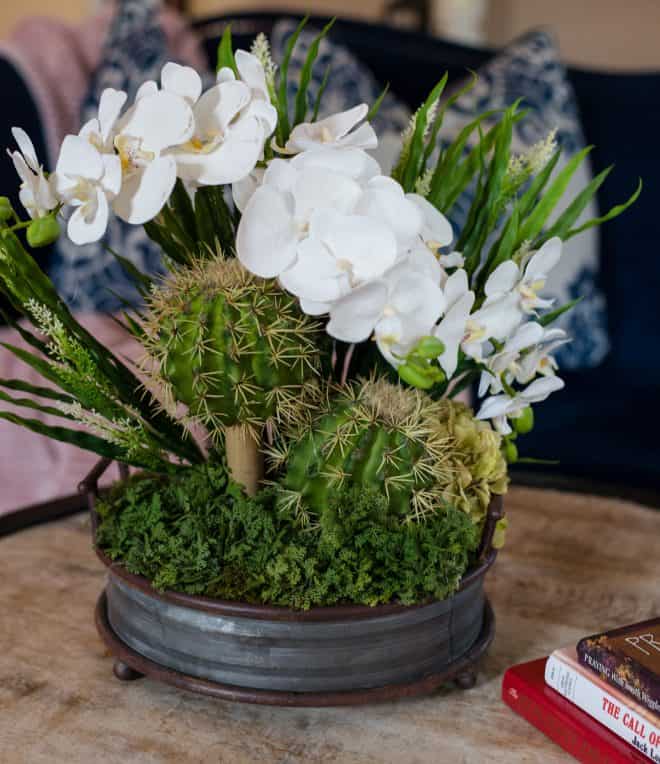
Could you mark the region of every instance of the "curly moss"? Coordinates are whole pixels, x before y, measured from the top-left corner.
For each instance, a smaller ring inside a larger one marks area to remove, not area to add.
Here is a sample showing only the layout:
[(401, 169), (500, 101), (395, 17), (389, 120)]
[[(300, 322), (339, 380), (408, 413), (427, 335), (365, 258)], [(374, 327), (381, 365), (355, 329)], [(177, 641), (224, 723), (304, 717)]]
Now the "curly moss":
[(286, 606), (299, 609), (345, 603), (374, 605), (393, 601), (408, 604), (451, 595), (467, 568), (479, 543), (479, 531), (462, 511), (450, 508), (422, 523), (403, 523), (388, 512), (387, 499), (377, 491), (354, 489), (336, 492), (314, 527), (301, 530), (293, 515), (276, 511), (274, 493), (267, 489), (251, 500), (229, 481), (224, 466), (211, 464), (190, 469), (168, 481), (158, 478), (136, 478), (99, 504), (100, 523), (96, 542), (113, 559), (122, 561), (129, 571), (146, 576), (156, 588), (227, 599)]

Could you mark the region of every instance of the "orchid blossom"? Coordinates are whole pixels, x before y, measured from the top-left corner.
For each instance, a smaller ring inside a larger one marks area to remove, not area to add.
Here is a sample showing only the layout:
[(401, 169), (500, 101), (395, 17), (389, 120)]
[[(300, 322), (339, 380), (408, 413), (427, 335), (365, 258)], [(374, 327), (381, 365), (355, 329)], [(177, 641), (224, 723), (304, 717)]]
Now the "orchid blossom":
[(296, 263), (280, 274), (280, 282), (284, 288), (301, 299), (304, 311), (306, 303), (312, 307), (306, 311), (316, 314), (328, 311), (332, 303), (361, 285), (379, 277), (395, 262), (397, 254), (396, 240), (392, 231), (366, 216), (345, 214), (330, 209), (315, 211), (310, 219), (309, 234), (298, 246)]
[(373, 128), (368, 122), (363, 122), (367, 116), (369, 109), (367, 105), (363, 103), (350, 109), (312, 123), (302, 123), (294, 127), (284, 148), (284, 153), (293, 154), (320, 147), (372, 149), (376, 148), (378, 143), (377, 137)]
[(522, 356), (514, 372), (515, 380), (521, 384), (526, 384), (538, 374), (545, 376), (553, 376), (557, 370), (557, 363), (551, 353), (560, 346), (570, 341), (565, 331), (558, 329), (545, 329), (543, 334), (536, 346), (528, 353)]
[(219, 185), (242, 180), (254, 169), (263, 150), (264, 140), (264, 129), (259, 118), (251, 115), (247, 109), (250, 103), (250, 90), (244, 83), (237, 81), (225, 81), (216, 85), (203, 94), (193, 107), (194, 121), (194, 130), (188, 141), (173, 149), (179, 177), (194, 185)]
[(542, 245), (540, 250), (530, 253), (519, 267), (514, 260), (507, 260), (496, 268), (490, 275), (485, 285), (485, 292), (487, 300), (496, 299), (508, 293), (514, 292), (518, 295), (523, 312), (529, 314), (535, 313), (536, 309), (550, 307), (555, 301), (541, 298), (538, 293), (544, 288), (548, 275), (561, 259), (561, 240), (557, 237), (553, 237)]
[(373, 333), (382, 354), (394, 366), (398, 366), (406, 354), (421, 337), (428, 335), (443, 312), (445, 303), (442, 291), (425, 273), (412, 270), (408, 261), (396, 265), (380, 277), (355, 290), (330, 306), (330, 318), (326, 330), (332, 337), (348, 342), (359, 342), (365, 340)]
[(114, 210), (119, 217), (132, 224), (142, 224), (154, 218), (161, 210), (173, 190), (177, 175), (177, 161), (168, 151), (192, 139), (194, 128), (193, 112), (186, 97), (168, 90), (143, 93), (119, 121), (117, 133), (114, 138), (114, 145), (120, 157), (122, 170), (122, 187), (113, 204)]
[[(345, 214), (351, 214), (362, 193), (361, 185), (349, 176), (320, 165), (305, 166), (299, 171), (293, 162), (277, 159), (270, 163), (264, 175), (262, 185), (254, 192), (246, 206), (238, 228), (236, 240), (237, 256), (248, 270), (259, 276), (272, 278), (280, 275), (295, 263), (299, 246), (310, 234), (310, 225), (313, 214), (318, 211), (334, 211)], [(392, 264), (388, 255), (383, 270)]]
[(33, 143), (25, 131), (17, 127), (12, 127), (12, 134), (19, 148), (19, 151), (8, 151), (17, 172), (21, 180), (19, 195), (20, 201), (32, 219), (45, 217), (57, 207), (58, 202), (49, 179), (45, 176), (43, 168), (38, 161)]
[(67, 231), (69, 238), (76, 244), (81, 245), (99, 240), (105, 233), (109, 217), (109, 200), (113, 200), (120, 191), (122, 174), (120, 158), (113, 154), (102, 154), (92, 143), (81, 136), (69, 135), (64, 139), (53, 178), (54, 185), (61, 201), (76, 208), (68, 220)]
[(470, 291), (466, 271), (458, 270), (447, 278), (444, 288), (444, 298), (446, 305), (446, 312), (433, 333), (435, 337), (443, 342), (445, 350), (437, 360), (449, 380), (454, 374), (458, 364), (458, 353), (465, 336), (467, 321), (475, 299), (474, 293)]
[(512, 429), (507, 420), (518, 416), (531, 404), (543, 401), (552, 393), (563, 388), (564, 384), (563, 380), (556, 376), (538, 378), (513, 397), (503, 394), (489, 397), (484, 400), (475, 418), (485, 420), (491, 420), (496, 430), (503, 435), (511, 435)]

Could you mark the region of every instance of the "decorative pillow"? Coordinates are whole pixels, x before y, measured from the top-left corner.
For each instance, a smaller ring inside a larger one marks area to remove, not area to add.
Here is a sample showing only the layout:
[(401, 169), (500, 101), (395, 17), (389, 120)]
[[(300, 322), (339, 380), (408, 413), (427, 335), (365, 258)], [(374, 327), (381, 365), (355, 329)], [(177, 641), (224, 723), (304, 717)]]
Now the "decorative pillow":
[[(450, 139), (478, 114), (486, 110), (506, 107), (522, 97), (529, 114), (514, 127), (513, 149), (521, 154), (556, 128), (558, 141), (564, 150), (563, 163), (586, 145), (579, 119), (576, 100), (552, 38), (542, 31), (529, 33), (503, 50), (478, 71), (479, 78), (476, 87), (457, 100), (446, 114), (439, 141)], [(580, 296), (584, 298), (576, 308), (562, 317), (563, 325), (575, 338), (573, 342), (560, 348), (557, 354), (560, 366), (573, 369), (597, 366), (609, 349), (605, 298), (598, 285), (599, 265), (597, 233), (593, 229), (565, 243), (562, 260), (549, 279), (545, 292), (560, 305)], [(319, 65), (310, 86), (310, 99), (316, 96), (326, 64), (332, 62), (332, 70), (324, 98), (324, 115), (345, 109), (361, 101), (372, 103), (383, 89), (373, 75), (349, 50), (325, 38), (319, 49)], [(385, 134), (376, 155), (386, 171), (398, 153), (400, 132), (409, 123), (410, 111), (394, 94), (388, 93), (375, 120), (377, 131)], [(280, 61), (287, 42), (297, 25), (287, 19), (275, 25), (272, 37), (273, 57)], [(307, 50), (316, 32), (307, 28), (301, 34), (289, 67), (291, 78), (295, 79), (302, 68)], [(462, 229), (472, 190), (452, 210), (451, 219), (456, 230)], [(584, 187), (592, 177), (585, 161), (573, 178), (567, 197)], [(598, 214), (593, 203), (584, 213), (584, 219)]]
[[(100, 60), (81, 108), (81, 125), (97, 114), (100, 95), (104, 89), (110, 87), (127, 91), (129, 100), (133, 100), (137, 88), (147, 79), (159, 80), (162, 66), (171, 59), (199, 65), (196, 39), (179, 18), (163, 15), (161, 0), (119, 0), (116, 5), (116, 12), (109, 29)], [(141, 226), (129, 225), (112, 216), (106, 235), (100, 242), (84, 246), (74, 245), (63, 235), (56, 244), (48, 272), (60, 294), (74, 310), (115, 312), (127, 304), (135, 304), (140, 300), (132, 280), (111, 254), (112, 250), (124, 256), (143, 272), (154, 274), (162, 271), (161, 251), (149, 239)]]

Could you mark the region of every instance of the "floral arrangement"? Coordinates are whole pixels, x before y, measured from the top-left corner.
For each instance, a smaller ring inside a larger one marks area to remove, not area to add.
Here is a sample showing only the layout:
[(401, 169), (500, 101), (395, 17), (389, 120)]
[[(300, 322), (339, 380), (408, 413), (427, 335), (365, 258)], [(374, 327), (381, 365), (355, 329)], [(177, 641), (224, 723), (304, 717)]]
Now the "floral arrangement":
[[(6, 197), (0, 200), (0, 289), (34, 329), (14, 324), (34, 352), (7, 346), (49, 383), (39, 388), (20, 380), (0, 380), (0, 399), (62, 418), (58, 427), (5, 411), (2, 418), (202, 491), (227, 467), (232, 480), (221, 480), (224, 505), (257, 523), (287, 522), (288, 535), (319, 532), (315, 556), (354, 516), (338, 507), (337, 496), (351, 497), (368, 527), (396, 529), (396, 549), (417, 538), (410, 571), (425, 548), (424, 586), (414, 585), (397, 569), (406, 586), (361, 595), (359, 587), (316, 596), (280, 596), (281, 601), (307, 604), (363, 597), (370, 602), (448, 592), (458, 581), (476, 548), (491, 495), (506, 491), (508, 463), (519, 459), (515, 440), (533, 427), (532, 406), (563, 387), (552, 352), (571, 338), (552, 324), (574, 304), (556, 305), (542, 296), (546, 278), (562, 257), (562, 242), (625, 211), (639, 193), (595, 220), (577, 222), (611, 168), (597, 175), (558, 216), (552, 214), (588, 148), (557, 169), (560, 153), (552, 134), (523, 156), (511, 154), (512, 125), (526, 116), (520, 105), (478, 117), (442, 148), (439, 143), (445, 110), (465, 89), (444, 97), (445, 75), (413, 116), (391, 175), (385, 175), (370, 152), (379, 141), (369, 122), (382, 100), (318, 120), (323, 89), (312, 103), (307, 90), (324, 29), (311, 47), (294, 98), (289, 98), (288, 63), (302, 25), (292, 37), (279, 69), (271, 62), (267, 38), (258, 36), (251, 51), (233, 51), (229, 29), (219, 45), (217, 82), (204, 93), (200, 76), (189, 67), (167, 63), (158, 82), (145, 82), (129, 106), (125, 92), (105, 90), (97, 117), (65, 139), (53, 174), (45, 172), (25, 131), (13, 129), (18, 149), (10, 154), (21, 180), (20, 200), (29, 217), (23, 221)], [(139, 286), (145, 304), (125, 312), (122, 323), (144, 346), (143, 360), (132, 370), (79, 326), (19, 238), (22, 229), (31, 248), (51, 244), (60, 234), (60, 219), (74, 244), (102, 239), (111, 213), (144, 229), (161, 246), (170, 275), (155, 280), (115, 254)], [(105, 508), (100, 539), (137, 570), (157, 579), (162, 566), (172, 572), (172, 555), (159, 566), (117, 540), (131, 537), (120, 512), (140, 526), (135, 506), (163, 488), (162, 478), (149, 479)], [(468, 188), (475, 192), (466, 226), (456, 234), (446, 216)], [(430, 556), (420, 534), (438, 531), (452, 572)], [(475, 414), (456, 397), (475, 385), (479, 403)], [(269, 569), (272, 574), (297, 556), (288, 549)], [(211, 591), (197, 580), (193, 591)], [(438, 578), (429, 585), (430, 566)]]

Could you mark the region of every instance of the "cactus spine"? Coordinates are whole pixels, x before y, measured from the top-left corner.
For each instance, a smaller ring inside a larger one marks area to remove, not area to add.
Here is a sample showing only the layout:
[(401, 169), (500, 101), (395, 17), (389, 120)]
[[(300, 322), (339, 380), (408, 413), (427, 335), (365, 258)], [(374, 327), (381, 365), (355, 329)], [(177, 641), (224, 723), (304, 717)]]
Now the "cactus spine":
[[(506, 489), (506, 466), (499, 450), (499, 437), (489, 426), (475, 420), (464, 405), (448, 400), (433, 400), (422, 391), (405, 388), (380, 379), (367, 381), (362, 380), (327, 401), (310, 425), (303, 425), (291, 432), (284, 445), (270, 450), (271, 458), (285, 470), (279, 485), (281, 507), (298, 512), (303, 522), (308, 522), (310, 514), (321, 512), (334, 490), (347, 484), (375, 488), (384, 491), (388, 499), (390, 512), (401, 519), (420, 520), (448, 505), (456, 506), (469, 513), (476, 524), (482, 521), (492, 492)], [(475, 465), (474, 474), (462, 463), (468, 456), (460, 446), (455, 424), (458, 419), (473, 439), (463, 436), (463, 443), (486, 451), (468, 463)], [(483, 438), (474, 433), (489, 433)], [(473, 424), (467, 429), (466, 420)]]
[(188, 419), (203, 423), (213, 438), (228, 437), (229, 454), (237, 468), (234, 477), (252, 492), (256, 491), (256, 479), (247, 476), (258, 473), (259, 448), (264, 427), (271, 435), (280, 423), (301, 417), (317, 385), (320, 362), (318, 343), (319, 324), (301, 313), (295, 302), (273, 282), (254, 277), (235, 259), (218, 258), (176, 270), (150, 297), (144, 322), (145, 344), (149, 355), (146, 372), (164, 391), (166, 409), (174, 411), (179, 403), (188, 406)]

